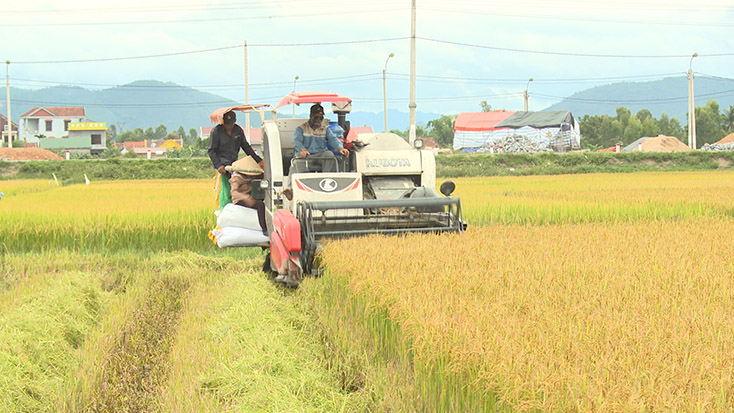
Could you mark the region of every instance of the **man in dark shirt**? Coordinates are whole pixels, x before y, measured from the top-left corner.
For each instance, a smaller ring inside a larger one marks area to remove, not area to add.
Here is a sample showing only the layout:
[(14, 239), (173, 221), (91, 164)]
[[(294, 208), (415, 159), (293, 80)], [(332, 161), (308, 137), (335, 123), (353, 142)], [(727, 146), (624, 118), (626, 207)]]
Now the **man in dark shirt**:
[(230, 185), (229, 181), (230, 175), (225, 169), (226, 166), (231, 165), (238, 159), (240, 149), (250, 156), (258, 163), (262, 161), (261, 157), (257, 155), (245, 138), (245, 134), (242, 128), (236, 124), (236, 114), (231, 110), (223, 115), (223, 124), (219, 124), (213, 128), (210, 134), (210, 142), (208, 153), (214, 168), (220, 173), (220, 181), (221, 187), (218, 210), (221, 210), (226, 204), (231, 202)]

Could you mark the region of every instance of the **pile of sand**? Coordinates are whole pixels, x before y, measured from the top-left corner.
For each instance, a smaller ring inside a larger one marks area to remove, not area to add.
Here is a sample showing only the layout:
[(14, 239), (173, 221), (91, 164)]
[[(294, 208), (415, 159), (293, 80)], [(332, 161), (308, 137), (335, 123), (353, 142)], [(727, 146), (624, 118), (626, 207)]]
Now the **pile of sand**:
[(717, 144), (734, 143), (734, 133), (732, 133), (715, 143)]
[[(689, 151), (690, 149), (688, 146), (675, 137), (660, 135), (659, 136), (650, 138), (643, 141), (641, 145), (642, 151), (649, 152), (668, 152)], [(637, 151), (637, 148), (633, 149)]]
[(29, 160), (59, 160), (64, 158), (48, 150), (40, 148), (0, 148), (0, 160), (14, 160), (18, 161)]

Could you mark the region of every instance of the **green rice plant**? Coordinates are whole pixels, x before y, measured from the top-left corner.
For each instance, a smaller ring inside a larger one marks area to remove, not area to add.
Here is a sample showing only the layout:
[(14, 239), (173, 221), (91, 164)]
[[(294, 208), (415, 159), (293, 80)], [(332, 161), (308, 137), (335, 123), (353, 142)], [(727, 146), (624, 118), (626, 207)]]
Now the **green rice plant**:
[(79, 185), (55, 188), (44, 192), (27, 193), (4, 200), (0, 206), (4, 212), (0, 217), (0, 238), (8, 251), (35, 251), (65, 249), (85, 251), (114, 251), (124, 249), (182, 250), (212, 250), (216, 248), (207, 237), (207, 233), (215, 224), (213, 191), (209, 180), (189, 180), (169, 181), (152, 181), (94, 182), (90, 185)]
[(650, 172), (630, 174), (603, 174), (514, 177), (458, 178), (456, 194), (461, 197), (464, 218), (472, 225), (503, 224), (553, 224), (615, 221), (619, 222), (662, 219), (676, 220), (699, 216), (710, 216), (731, 215), (734, 210), (734, 171), (710, 171), (706, 172), (682, 172), (670, 173)]

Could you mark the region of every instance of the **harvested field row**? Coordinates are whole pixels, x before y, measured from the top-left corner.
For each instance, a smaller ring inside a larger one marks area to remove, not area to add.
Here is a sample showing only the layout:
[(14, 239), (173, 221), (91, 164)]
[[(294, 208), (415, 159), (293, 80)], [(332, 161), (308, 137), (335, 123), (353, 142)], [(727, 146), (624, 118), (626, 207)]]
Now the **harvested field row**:
[(207, 411), (250, 410), (254, 405), (269, 411), (314, 411), (363, 410), (367, 399), (364, 393), (343, 391), (320, 361), (324, 351), (309, 327), (308, 316), (300, 312), (293, 297), (284, 296), (256, 269), (260, 261), (205, 257), (190, 253), (164, 255), (132, 253), (108, 255), (61, 253), (4, 254), (0, 256), (0, 277), (3, 281), (0, 303), (0, 411)]

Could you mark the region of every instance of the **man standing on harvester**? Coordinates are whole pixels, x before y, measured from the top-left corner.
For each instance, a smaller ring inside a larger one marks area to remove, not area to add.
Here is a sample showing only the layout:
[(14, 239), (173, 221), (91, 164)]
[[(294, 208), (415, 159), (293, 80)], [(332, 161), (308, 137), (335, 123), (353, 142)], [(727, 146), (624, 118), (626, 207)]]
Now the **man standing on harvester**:
[(348, 156), (349, 152), (329, 128), (324, 123), (324, 109), (318, 102), (310, 107), (310, 117), (308, 121), (295, 129), (294, 136), (294, 155), (299, 158), (320, 162), (323, 172), (332, 172), (336, 170), (336, 160), (333, 152), (329, 149), (338, 150), (343, 156)]
[(230, 173), (226, 171), (225, 167), (233, 164), (238, 159), (240, 147), (247, 155), (252, 157), (258, 164), (262, 162), (262, 158), (256, 154), (246, 139), (244, 131), (240, 126), (236, 124), (236, 116), (234, 111), (229, 111), (222, 116), (223, 123), (215, 126), (210, 133), (210, 142), (208, 153), (214, 168), (220, 173), (220, 184), (221, 186), (219, 198), (218, 210), (221, 210), (224, 206), (232, 201), (230, 192), (231, 188), (229, 180), (231, 177)]

